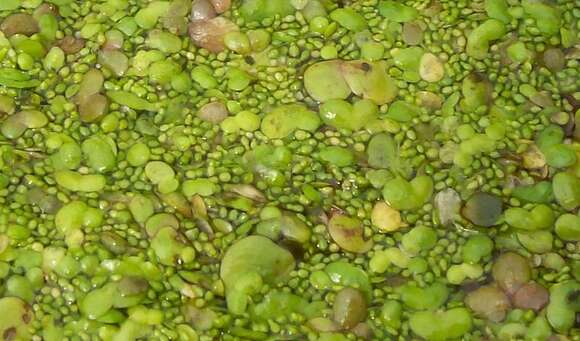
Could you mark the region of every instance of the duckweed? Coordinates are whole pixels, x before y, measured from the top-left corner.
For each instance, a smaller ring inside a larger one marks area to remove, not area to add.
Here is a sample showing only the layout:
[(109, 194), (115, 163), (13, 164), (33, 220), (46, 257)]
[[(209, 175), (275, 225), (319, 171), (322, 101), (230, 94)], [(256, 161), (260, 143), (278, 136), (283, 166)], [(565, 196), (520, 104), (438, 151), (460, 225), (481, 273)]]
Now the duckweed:
[(545, 340), (578, 338), (580, 207), (578, 141), (578, 4), (571, 1), (521, 0), (446, 1), (214, 0), (168, 0), (140, 1), (0, 0), (0, 340), (205, 340)]

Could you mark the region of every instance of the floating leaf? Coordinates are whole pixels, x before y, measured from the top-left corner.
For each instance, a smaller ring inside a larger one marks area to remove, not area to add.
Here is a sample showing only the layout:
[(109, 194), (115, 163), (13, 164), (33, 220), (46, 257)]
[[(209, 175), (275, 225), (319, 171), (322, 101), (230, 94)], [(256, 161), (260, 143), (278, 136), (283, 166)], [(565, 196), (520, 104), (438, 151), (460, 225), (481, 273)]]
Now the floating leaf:
[(333, 60), (317, 63), (311, 66), (305, 71), (304, 78), (304, 85), (308, 93), (316, 100), (320, 102), (324, 102), (331, 99), (345, 99), (351, 94), (351, 90), (342, 74), (341, 66), (342, 62), (337, 60)]
[(471, 316), (468, 310), (464, 308), (453, 308), (453, 309), (435, 312), (429, 311), (418, 312), (411, 315), (409, 322), (411, 330), (416, 334), (426, 340), (437, 341), (459, 339), (471, 329), (473, 324)]
[(33, 320), (33, 312), (30, 306), (25, 302), (19, 298), (13, 297), (5, 297), (0, 299), (0, 312), (2, 312), (2, 317), (0, 320), (0, 336), (2, 336), (2, 340), (29, 340), (31, 337), (29, 330), (31, 324)]
[(312, 111), (308, 110), (305, 106), (297, 104), (291, 105), (284, 105), (276, 108), (264, 117), (261, 123), (261, 130), (268, 138), (284, 138), (293, 132), (298, 129), (309, 131), (315, 131), (320, 125), (320, 119), (318, 115)]
[(434, 200), (436, 211), (438, 215), (439, 221), (441, 225), (447, 225), (454, 221), (460, 213), (461, 205), (462, 201), (459, 195), (456, 191), (451, 188), (449, 188), (437, 193)]
[(419, 73), (422, 79), (428, 82), (436, 82), (440, 81), (443, 77), (445, 72), (443, 65), (439, 59), (434, 55), (430, 53), (427, 53), (422, 56), (419, 67)]
[(386, 202), (393, 207), (400, 210), (411, 210), (419, 208), (427, 202), (431, 197), (433, 190), (433, 180), (428, 176), (417, 176), (413, 180), (408, 181), (400, 177), (395, 178), (390, 180), (385, 183), (382, 194)]
[(404, 225), (402, 221), (401, 216), (399, 211), (391, 207), (384, 202), (380, 201), (375, 204), (372, 211), (371, 220), (374, 226), (378, 227), (380, 231), (385, 232), (392, 232), (397, 230)]
[(342, 73), (346, 82), (353, 93), (366, 99), (373, 100), (376, 104), (380, 105), (391, 102), (396, 97), (398, 90), (395, 82), (388, 75), (384, 64), (379, 62), (351, 61), (345, 62), (341, 65)]
[(510, 307), (510, 301), (504, 292), (495, 286), (490, 285), (479, 288), (471, 292), (466, 296), (465, 301), (466, 305), (478, 315), (494, 322), (501, 322), (505, 317), (507, 312)]
[(357, 219), (348, 217), (343, 215), (335, 215), (330, 220), (328, 226), (328, 230), (333, 240), (343, 249), (350, 252), (359, 253), (367, 252), (371, 248), (373, 244), (372, 240), (365, 240), (363, 235), (364, 229), (362, 222)]
[(336, 296), (333, 307), (333, 320), (345, 329), (350, 329), (354, 327), (365, 319), (367, 314), (367, 302), (365, 297), (361, 291), (350, 287), (346, 287), (339, 291)]
[(17, 70), (12, 68), (0, 68), (0, 84), (7, 87), (18, 88), (32, 88), (36, 87), (40, 84), (40, 80), (36, 79), (31, 79), (28, 74)]
[(549, 292), (545, 287), (536, 282), (532, 281), (522, 286), (515, 294), (512, 299), (513, 303), (516, 308), (523, 309), (531, 309), (537, 312), (547, 305), (550, 301)]
[(492, 194), (481, 192), (477, 192), (470, 197), (463, 208), (462, 211), (463, 216), (476, 225), (487, 227), (495, 225), (502, 213), (502, 202), (500, 198)]
[(531, 277), (531, 269), (527, 259), (514, 252), (507, 252), (498, 257), (494, 263), (492, 270), (493, 277), (498, 284), (503, 289), (509, 294), (515, 293), (521, 286), (529, 281)]
[(370, 141), (367, 150), (368, 158), (368, 162), (371, 167), (377, 168), (396, 169), (398, 166), (399, 161), (397, 144), (391, 135), (382, 133), (374, 136)]
[(276, 244), (266, 237), (258, 236), (250, 236), (240, 240), (231, 246), (226, 252), (221, 262), (220, 275), (221, 279), (223, 280), (227, 290), (234, 288), (236, 283), (241, 276), (249, 272), (257, 272), (262, 278), (264, 282), (273, 284), (281, 281), (286, 278), (295, 266), (295, 262), (294, 258), (290, 252)]

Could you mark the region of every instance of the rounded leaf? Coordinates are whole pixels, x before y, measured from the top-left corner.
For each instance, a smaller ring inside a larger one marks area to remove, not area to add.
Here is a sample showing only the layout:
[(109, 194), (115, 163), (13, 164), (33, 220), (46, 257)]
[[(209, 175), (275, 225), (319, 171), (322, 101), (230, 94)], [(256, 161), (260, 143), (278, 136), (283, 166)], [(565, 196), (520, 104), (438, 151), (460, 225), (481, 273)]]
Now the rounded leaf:
[(502, 202), (500, 198), (492, 194), (481, 192), (477, 192), (470, 197), (463, 208), (462, 211), (463, 216), (475, 225), (487, 227), (495, 225), (502, 212)]
[(262, 278), (265, 283), (276, 283), (286, 278), (295, 266), (295, 260), (291, 253), (287, 250), (279, 246), (266, 237), (258, 236), (250, 236), (240, 240), (231, 246), (226, 252), (221, 262), (220, 275), (221, 279), (223, 280), (227, 290), (234, 287), (238, 279), (243, 275), (250, 272), (257, 272)]
[(510, 303), (508, 298), (504, 292), (498, 288), (490, 285), (481, 287), (471, 292), (466, 296), (465, 301), (466, 305), (478, 315), (494, 322), (501, 322), (505, 317), (507, 312), (510, 307)]
[(331, 99), (345, 99), (352, 93), (342, 74), (341, 66), (342, 62), (335, 60), (317, 63), (311, 66), (304, 72), (304, 86), (311, 97), (320, 102), (324, 102)]
[(509, 294), (515, 293), (521, 286), (529, 281), (531, 277), (531, 270), (527, 260), (518, 254), (513, 252), (507, 252), (497, 258), (492, 268), (492, 273), (495, 280), (499, 285), (503, 289)]
[(345, 251), (357, 253), (363, 253), (367, 251), (372, 247), (373, 243), (371, 240), (365, 240), (363, 235), (364, 229), (362, 222), (357, 219), (348, 217), (343, 215), (335, 215), (330, 220), (327, 228), (333, 240)]
[(0, 323), (0, 339), (5, 340), (29, 340), (31, 336), (29, 330), (30, 325), (33, 319), (33, 312), (30, 306), (26, 302), (19, 298), (15, 297), (5, 297), (0, 299), (0, 310), (1, 314)]

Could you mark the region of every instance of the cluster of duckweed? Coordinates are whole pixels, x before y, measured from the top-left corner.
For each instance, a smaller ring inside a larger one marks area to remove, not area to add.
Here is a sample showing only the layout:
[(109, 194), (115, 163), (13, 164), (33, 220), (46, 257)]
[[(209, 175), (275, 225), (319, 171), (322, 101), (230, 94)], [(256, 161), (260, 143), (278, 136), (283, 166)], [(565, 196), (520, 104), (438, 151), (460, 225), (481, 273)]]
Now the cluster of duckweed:
[(574, 0), (404, 0), (99, 0), (1, 0), (0, 5), (0, 340), (362, 340), (577, 340), (580, 336), (580, 148), (578, 71), (580, 6)]

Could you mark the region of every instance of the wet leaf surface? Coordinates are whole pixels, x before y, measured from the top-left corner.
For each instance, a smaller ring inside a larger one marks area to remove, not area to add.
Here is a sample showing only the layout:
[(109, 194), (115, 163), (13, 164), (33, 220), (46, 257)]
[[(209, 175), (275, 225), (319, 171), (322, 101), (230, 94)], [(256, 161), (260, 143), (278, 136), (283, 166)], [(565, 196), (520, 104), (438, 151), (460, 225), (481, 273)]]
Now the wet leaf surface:
[(462, 215), (474, 224), (480, 226), (489, 227), (495, 225), (502, 213), (502, 200), (498, 197), (492, 194), (479, 192), (472, 195), (465, 204), (462, 209)]

